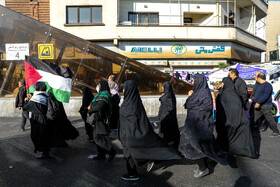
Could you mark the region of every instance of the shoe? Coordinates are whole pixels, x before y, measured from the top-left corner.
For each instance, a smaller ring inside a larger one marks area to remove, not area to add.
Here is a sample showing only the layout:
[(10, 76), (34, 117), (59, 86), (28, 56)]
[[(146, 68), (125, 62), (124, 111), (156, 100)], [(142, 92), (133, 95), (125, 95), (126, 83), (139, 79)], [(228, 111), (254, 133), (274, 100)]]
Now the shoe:
[(139, 180), (139, 177), (136, 175), (131, 175), (128, 174), (124, 175), (121, 177), (123, 180), (130, 181), (135, 181)]
[(108, 162), (111, 162), (114, 158), (116, 155), (116, 151), (113, 151), (113, 153), (109, 154)]
[(105, 160), (105, 156), (101, 156), (97, 155), (98, 156), (94, 156), (93, 159), (94, 160)]
[(146, 171), (149, 172), (151, 171), (154, 165), (154, 162), (153, 161), (149, 161), (147, 165), (147, 167)]
[(209, 174), (210, 173), (208, 168), (203, 171), (198, 170), (197, 173), (194, 174), (194, 177), (197, 178), (201, 178)]
[(89, 139), (88, 137), (87, 142), (93, 142), (94, 140), (93, 139)]
[(23, 127), (20, 128), (22, 129), (20, 130), (25, 131), (25, 128)]
[(45, 159), (51, 157), (47, 154), (41, 153), (40, 155), (35, 158), (39, 159)]
[(276, 137), (280, 136), (280, 133), (273, 132), (270, 136), (271, 137)]
[(267, 127), (263, 127), (263, 126), (259, 128), (260, 131), (265, 132), (267, 129)]

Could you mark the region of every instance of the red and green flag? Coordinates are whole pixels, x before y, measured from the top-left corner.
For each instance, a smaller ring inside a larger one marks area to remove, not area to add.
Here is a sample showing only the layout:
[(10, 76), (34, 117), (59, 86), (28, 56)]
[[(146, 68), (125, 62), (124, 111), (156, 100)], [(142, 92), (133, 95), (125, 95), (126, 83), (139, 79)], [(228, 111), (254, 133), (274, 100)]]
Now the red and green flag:
[(72, 72), (68, 67), (56, 65), (50, 62), (43, 61), (37, 58), (32, 57), (30, 56), (26, 56), (25, 63), (25, 70), (26, 88), (28, 93), (33, 93), (35, 90), (35, 83), (39, 81), (43, 82), (46, 84), (48, 92), (52, 92), (55, 97), (58, 101), (68, 103), (70, 98), (71, 92), (71, 85), (73, 73)]

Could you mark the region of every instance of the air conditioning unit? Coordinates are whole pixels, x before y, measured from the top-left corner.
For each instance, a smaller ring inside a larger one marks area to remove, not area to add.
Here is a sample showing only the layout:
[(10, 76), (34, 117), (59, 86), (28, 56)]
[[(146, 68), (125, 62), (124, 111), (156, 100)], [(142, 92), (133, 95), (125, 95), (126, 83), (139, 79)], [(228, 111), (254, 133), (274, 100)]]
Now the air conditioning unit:
[(130, 21), (124, 21), (123, 20), (122, 25), (132, 25), (132, 22)]

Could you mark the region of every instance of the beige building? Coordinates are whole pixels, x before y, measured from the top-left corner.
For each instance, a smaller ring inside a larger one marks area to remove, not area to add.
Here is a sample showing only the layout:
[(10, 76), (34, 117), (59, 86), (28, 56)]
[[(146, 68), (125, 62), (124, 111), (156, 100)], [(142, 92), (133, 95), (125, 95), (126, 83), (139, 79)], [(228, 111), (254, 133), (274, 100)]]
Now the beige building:
[(74, 0), (60, 1), (50, 0), (50, 24), (53, 26), (90, 41), (95, 42), (107, 48), (119, 53), (166, 72), (180, 71), (201, 72), (209, 72), (221, 62), (235, 63), (238, 62), (261, 62), (261, 52), (265, 52), (266, 48), (266, 41), (256, 36), (256, 23), (267, 15), (267, 4), (262, 0), (202, 0), (198, 1), (182, 0), (94, 0)]
[(267, 16), (266, 33), (267, 48), (266, 53), (266, 61), (270, 61), (270, 53), (273, 53), (274, 50), (274, 59), (277, 58), (275, 55), (278, 54), (278, 61), (279, 59), (279, 53), (280, 39), (278, 39), (280, 34), (280, 23), (279, 19), (280, 1), (278, 0), (269, 0), (268, 3), (268, 12)]

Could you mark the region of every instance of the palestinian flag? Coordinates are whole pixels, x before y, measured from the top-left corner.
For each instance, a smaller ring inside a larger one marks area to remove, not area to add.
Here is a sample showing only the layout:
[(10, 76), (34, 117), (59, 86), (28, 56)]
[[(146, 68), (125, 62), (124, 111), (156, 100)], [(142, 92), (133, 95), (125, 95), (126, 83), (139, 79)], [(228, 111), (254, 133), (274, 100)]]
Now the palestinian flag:
[(47, 92), (52, 92), (58, 101), (68, 103), (70, 98), (71, 92), (71, 86), (72, 78), (73, 74), (71, 70), (67, 67), (56, 65), (50, 62), (43, 61), (39, 59), (30, 56), (26, 56), (25, 63), (25, 70), (26, 88), (28, 93), (34, 93), (35, 89), (35, 83), (38, 81), (46, 82), (45, 83), (47, 87)]

